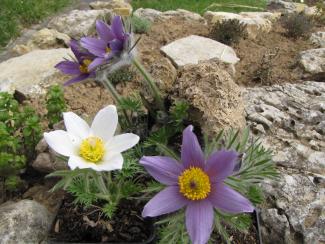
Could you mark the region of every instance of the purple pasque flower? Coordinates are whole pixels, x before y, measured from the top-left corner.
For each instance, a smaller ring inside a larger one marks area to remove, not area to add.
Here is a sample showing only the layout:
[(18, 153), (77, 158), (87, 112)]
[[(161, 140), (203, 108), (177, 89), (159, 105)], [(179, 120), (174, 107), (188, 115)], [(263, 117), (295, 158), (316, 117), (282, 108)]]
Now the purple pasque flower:
[(70, 43), (70, 47), (76, 59), (74, 61), (66, 60), (59, 63), (54, 67), (58, 69), (62, 72), (62, 73), (70, 75), (75, 75), (75, 77), (66, 82), (64, 85), (68, 85), (84, 80), (88, 78), (95, 77), (95, 73), (94, 71), (90, 71), (89, 66), (92, 61), (93, 61), (94, 57), (95, 56), (86, 50), (82, 50), (82, 49), (76, 40), (71, 40)]
[(96, 28), (99, 38), (85, 37), (81, 39), (81, 45), (97, 57), (93, 61), (88, 67), (92, 70), (98, 66), (106, 63), (123, 52), (124, 48), (129, 41), (130, 33), (125, 32), (121, 16), (115, 16), (111, 22), (111, 27), (104, 22), (100, 20), (96, 21)]
[(205, 160), (204, 155), (197, 139), (196, 135), (192, 132), (194, 126), (188, 126), (183, 132), (183, 139), (181, 151), (181, 164), (172, 158), (159, 156), (148, 157), (144, 157), (139, 161), (151, 175), (158, 181), (168, 186), (156, 195), (146, 204), (142, 213), (143, 217), (153, 217), (173, 212), (183, 207), (186, 207), (186, 227), (193, 244), (203, 244), (207, 243), (213, 230), (214, 208), (230, 213), (253, 212), (254, 207), (249, 200), (225, 184), (224, 180), (231, 175), (234, 169), (238, 155), (237, 152), (230, 150), (221, 150), (213, 153)]

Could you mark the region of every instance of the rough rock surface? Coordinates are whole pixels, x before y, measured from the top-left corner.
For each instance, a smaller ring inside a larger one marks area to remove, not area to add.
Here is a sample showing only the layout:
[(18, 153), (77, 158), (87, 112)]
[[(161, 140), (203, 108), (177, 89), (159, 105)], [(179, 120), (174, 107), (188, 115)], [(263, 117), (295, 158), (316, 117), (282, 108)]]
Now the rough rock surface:
[(209, 25), (211, 25), (232, 19), (237, 19), (241, 23), (246, 25), (247, 34), (249, 38), (253, 39), (261, 32), (269, 32), (272, 28), (272, 21), (274, 21), (280, 17), (280, 15), (276, 13), (260, 12), (256, 13), (250, 12), (245, 12), (238, 14), (226, 12), (215, 12), (207, 11), (204, 15), (204, 17), (207, 21)]
[(268, 9), (272, 11), (278, 11), (284, 13), (300, 13), (304, 11), (308, 7), (306, 4), (289, 1), (279, 0), (269, 0), (268, 3)]
[(305, 51), (301, 52), (299, 55), (299, 62), (306, 72), (313, 74), (317, 74), (325, 72), (325, 48), (320, 48), (318, 49), (312, 49)]
[(110, 0), (108, 1), (95, 1), (90, 3), (89, 5), (91, 9), (96, 9), (94, 10), (103, 9), (112, 9), (110, 10), (119, 9), (129, 9), (129, 12), (132, 13), (132, 6), (128, 3), (123, 0)]
[(22, 45), (18, 45), (13, 48), (14, 51), (20, 55), (25, 54), (33, 50), (40, 49), (46, 49), (57, 48), (68, 47), (68, 45), (70, 41), (70, 37), (67, 35), (63, 33), (61, 33), (53, 29), (44, 28), (39, 31), (36, 32), (27, 43)]
[(198, 64), (199, 61), (204, 61), (216, 58), (223, 62), (232, 64), (238, 63), (239, 59), (236, 55), (235, 51), (230, 47), (226, 45), (211, 39), (204, 37), (193, 35), (187, 37), (179, 39), (161, 48), (161, 51), (167, 55), (177, 67), (181, 67), (188, 64)]
[(66, 48), (59, 48), (61, 49), (41, 50), (36, 50), (21, 56), (10, 59), (4, 62), (0, 63), (0, 91), (6, 91), (11, 92), (17, 90), (25, 95), (37, 94), (41, 94), (45, 92), (44, 88), (52, 84), (62, 82), (68, 78), (53, 67), (64, 58), (68, 58), (72, 54), (70, 50)]
[(313, 33), (310, 38), (310, 41), (319, 47), (324, 48), (325, 48), (325, 32), (319, 31), (320, 32)]
[(27, 200), (22, 200), (16, 203), (8, 202), (0, 206), (0, 231), (1, 243), (5, 244), (14, 243), (39, 243), (45, 240), (48, 232), (52, 224), (54, 217), (44, 206), (35, 201)]
[(77, 39), (82, 37), (85, 35), (90, 35), (95, 29), (95, 21), (102, 18), (109, 19), (111, 15), (112, 11), (107, 9), (101, 10), (74, 10), (69, 13), (53, 18), (48, 25), (50, 29), (51, 28), (55, 29), (60, 32), (68, 35), (72, 38), (76, 38)]
[(199, 123), (203, 126), (203, 130), (208, 133), (216, 133), (222, 129), (233, 128), (241, 128), (245, 126), (243, 101), (241, 95), (241, 90), (233, 80), (230, 75), (226, 70), (225, 65), (216, 60), (207, 61), (201, 62), (197, 65), (186, 65), (179, 72), (178, 78), (175, 83), (174, 96), (176, 98), (186, 99), (192, 107), (191, 116)]
[(298, 84), (287, 84), (265, 87), (247, 88), (244, 93), (246, 119), (253, 132), (261, 137), (261, 141), (265, 147), (272, 149), (274, 153), (273, 159), (280, 169), (281, 178), (275, 182), (266, 181), (262, 185), (266, 192), (268, 199), (266, 208), (262, 210), (262, 219), (263, 225), (262, 232), (264, 236), (263, 243), (317, 243), (325, 240), (324, 232), (325, 226), (325, 187), (324, 183), (325, 177), (325, 83), (311, 82), (306, 82)]
[(133, 14), (138, 17), (146, 19), (153, 22), (154, 21), (158, 19), (164, 20), (168, 20), (170, 18), (177, 16), (185, 19), (186, 20), (201, 21), (199, 22), (205, 23), (205, 22), (204, 18), (200, 15), (183, 9), (180, 9), (162, 12), (157, 10), (146, 8), (147, 9), (139, 8)]

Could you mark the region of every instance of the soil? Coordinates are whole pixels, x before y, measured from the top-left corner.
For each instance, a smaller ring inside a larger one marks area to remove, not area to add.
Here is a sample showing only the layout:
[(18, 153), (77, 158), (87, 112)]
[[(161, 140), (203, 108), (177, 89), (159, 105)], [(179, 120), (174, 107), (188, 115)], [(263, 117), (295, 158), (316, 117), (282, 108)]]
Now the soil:
[(153, 223), (149, 220), (144, 220), (141, 215), (144, 203), (136, 201), (129, 201), (125, 200), (121, 202), (119, 207), (112, 219), (107, 219), (97, 207), (91, 207), (87, 209), (79, 205), (76, 206), (73, 202), (73, 197), (67, 194), (59, 211), (55, 221), (50, 236), (50, 240), (52, 237), (52, 243), (61, 242), (78, 242), (82, 243), (91, 242), (121, 243), (121, 242), (136, 243), (141, 243), (150, 239), (153, 234)]

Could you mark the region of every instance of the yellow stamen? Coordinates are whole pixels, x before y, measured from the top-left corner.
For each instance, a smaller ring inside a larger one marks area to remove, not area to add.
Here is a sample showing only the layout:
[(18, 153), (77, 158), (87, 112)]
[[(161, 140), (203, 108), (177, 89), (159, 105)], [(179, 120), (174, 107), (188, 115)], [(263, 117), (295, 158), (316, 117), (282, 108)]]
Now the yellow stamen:
[(90, 65), (92, 61), (88, 59), (84, 59), (82, 64), (79, 66), (79, 70), (83, 73), (89, 73), (88, 66)]
[(96, 137), (89, 137), (85, 139), (84, 139), (81, 144), (80, 146), (79, 153), (81, 157), (88, 161), (95, 163), (99, 162), (103, 157), (105, 153), (105, 149), (103, 141), (100, 138)]
[(201, 168), (195, 167), (189, 167), (191, 168), (185, 170), (178, 178), (179, 188), (181, 193), (187, 198), (191, 200), (201, 200), (206, 198), (209, 194), (211, 190), (211, 186), (209, 177)]
[(110, 53), (111, 52), (111, 48), (107, 47), (106, 48), (106, 53)]

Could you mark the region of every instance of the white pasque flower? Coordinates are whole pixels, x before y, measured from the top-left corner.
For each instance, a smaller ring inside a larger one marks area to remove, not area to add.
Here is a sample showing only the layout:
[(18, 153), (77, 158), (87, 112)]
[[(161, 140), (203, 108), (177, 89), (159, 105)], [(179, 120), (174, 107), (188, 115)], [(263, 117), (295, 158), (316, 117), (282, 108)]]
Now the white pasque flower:
[(122, 152), (132, 147), (137, 144), (139, 140), (139, 136), (131, 133), (122, 134), (114, 136), (118, 123), (118, 117), (115, 105), (109, 105), (98, 112), (95, 117), (90, 127), (84, 120), (74, 113), (72, 112), (63, 113), (64, 121), (67, 131), (59, 130), (53, 131), (48, 133), (44, 133), (44, 137), (49, 146), (55, 151), (60, 154), (69, 157), (68, 165), (72, 170), (76, 168), (90, 168), (96, 171), (109, 171), (122, 168), (123, 162)]

